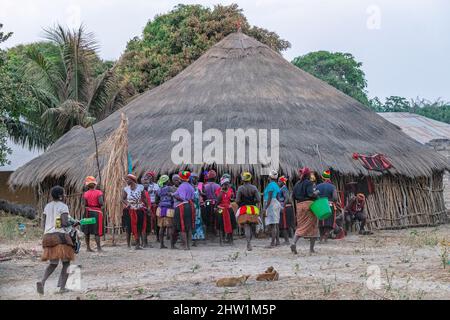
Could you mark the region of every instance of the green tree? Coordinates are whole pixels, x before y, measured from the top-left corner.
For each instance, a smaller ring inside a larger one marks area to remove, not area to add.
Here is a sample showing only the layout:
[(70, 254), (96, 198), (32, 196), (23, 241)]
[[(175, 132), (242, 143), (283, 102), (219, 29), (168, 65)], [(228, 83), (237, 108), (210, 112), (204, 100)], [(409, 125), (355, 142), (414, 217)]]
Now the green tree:
[(367, 84), (364, 73), (361, 68), (362, 67), (362, 63), (356, 61), (354, 57), (349, 53), (321, 51), (313, 52), (295, 58), (292, 62), (294, 65), (324, 81), (341, 91), (357, 100), (363, 104), (369, 105), (369, 101), (366, 90)]
[[(5, 93), (4, 89), (6, 88), (8, 83), (3, 69), (5, 62), (5, 55), (4, 51), (0, 49), (0, 166), (10, 163), (7, 158), (11, 154), (11, 150), (7, 144), (7, 129), (5, 124), (6, 114), (7, 116)], [(4, 42), (11, 37), (12, 33), (10, 32), (6, 32), (1, 31), (4, 25), (0, 23), (0, 44)]]
[(276, 33), (254, 26), (250, 26), (238, 5), (234, 4), (227, 6), (217, 5), (212, 9), (198, 5), (178, 5), (171, 12), (156, 17), (148, 22), (141, 37), (136, 37), (129, 41), (125, 52), (121, 59), (120, 68), (122, 73), (129, 75), (133, 84), (138, 91), (142, 92), (149, 88), (156, 86), (173, 77), (198, 58), (208, 49), (229, 34), (236, 31), (240, 25), (242, 31), (266, 44), (275, 50), (280, 52), (290, 47), (290, 43), (280, 38)]
[(411, 100), (411, 112), (422, 115), (429, 118), (439, 121), (445, 122), (450, 124), (450, 102), (439, 99), (432, 101), (424, 99), (417, 98), (416, 100)]
[[(116, 65), (109, 66), (108, 63), (102, 64), (96, 53), (97, 45), (92, 33), (86, 32), (82, 26), (77, 30), (68, 30), (60, 26), (45, 30), (45, 37), (49, 43), (47, 47), (35, 45), (29, 46), (25, 52), (26, 64), (23, 74), (28, 81), (34, 106), (24, 113), (26, 124), (41, 128), (41, 142), (46, 147), (68, 131), (74, 126), (79, 125), (86, 127), (97, 121), (101, 120), (122, 106), (134, 92), (126, 76), (119, 76), (116, 71)], [(26, 136), (27, 142), (33, 137)]]

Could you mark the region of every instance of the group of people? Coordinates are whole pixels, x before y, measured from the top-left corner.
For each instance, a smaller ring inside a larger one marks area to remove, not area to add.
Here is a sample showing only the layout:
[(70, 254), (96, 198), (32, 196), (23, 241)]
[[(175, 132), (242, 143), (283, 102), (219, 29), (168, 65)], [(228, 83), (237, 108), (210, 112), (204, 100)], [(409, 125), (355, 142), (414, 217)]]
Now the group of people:
[[(297, 253), (296, 244), (299, 238), (310, 238), (310, 252), (314, 252), (316, 238), (326, 242), (328, 238), (338, 239), (343, 237), (355, 220), (360, 221), (360, 233), (367, 234), (364, 228), (366, 217), (364, 209), (366, 196), (358, 194), (349, 200), (347, 205), (342, 212), (336, 188), (332, 183), (330, 170), (324, 171), (320, 176), (308, 168), (304, 168), (299, 171), (299, 180), (293, 188), (291, 193), (287, 185), (288, 179), (274, 171), (269, 174), (269, 180), (262, 194), (252, 182), (252, 175), (248, 172), (241, 173), (242, 184), (237, 188), (231, 181), (231, 175), (225, 173), (219, 178), (214, 170), (203, 172), (201, 182), (198, 174), (187, 171), (182, 171), (172, 176), (161, 175), (158, 180), (155, 171), (148, 171), (142, 178), (140, 185), (136, 176), (129, 173), (125, 178), (127, 186), (124, 188), (122, 197), (123, 211), (122, 224), (126, 232), (127, 245), (131, 248), (131, 239), (134, 238), (135, 249), (139, 250), (146, 247), (152, 247), (148, 240), (149, 235), (154, 233), (161, 249), (166, 249), (165, 240), (169, 240), (171, 249), (176, 249), (176, 242), (180, 239), (184, 249), (188, 250), (202, 240), (219, 238), (220, 244), (226, 243), (233, 244), (233, 235), (236, 229), (246, 237), (248, 251), (252, 250), (251, 241), (257, 227), (266, 226), (271, 238), (269, 249), (280, 245), (280, 237), (284, 238), (284, 245), (290, 245), (293, 253)], [(86, 211), (85, 217), (96, 217), (98, 224), (86, 226), (83, 230), (86, 235), (86, 248), (90, 251), (90, 233), (95, 236), (98, 250), (101, 250), (100, 237), (103, 233), (102, 214), (103, 195), (96, 187), (95, 177), (86, 177), (87, 190), (84, 195)], [(332, 213), (329, 218), (319, 221), (310, 209), (312, 202), (321, 197), (328, 199)], [(289, 238), (294, 235), (292, 245)]]
[[(139, 184), (136, 175), (128, 174), (125, 178), (126, 186), (123, 190), (121, 202), (123, 206), (122, 225), (126, 232), (127, 247), (131, 248), (131, 237), (133, 236), (136, 250), (152, 246), (148, 240), (148, 236), (154, 233), (161, 249), (166, 249), (165, 239), (169, 240), (171, 249), (175, 249), (179, 238), (184, 249), (188, 250), (200, 240), (219, 238), (220, 244), (226, 243), (233, 244), (233, 235), (236, 229), (245, 236), (248, 251), (252, 250), (251, 242), (258, 226), (265, 225), (270, 234), (271, 241), (266, 248), (273, 248), (280, 245), (280, 236), (284, 238), (284, 244), (289, 245), (292, 252), (297, 255), (297, 243), (300, 238), (310, 239), (310, 252), (313, 253), (316, 240), (327, 241), (328, 238), (338, 239), (343, 237), (355, 221), (360, 221), (360, 234), (369, 234), (366, 230), (365, 196), (359, 193), (350, 198), (345, 208), (341, 211), (336, 187), (332, 184), (330, 170), (324, 171), (321, 176), (305, 167), (299, 170), (299, 179), (290, 192), (287, 185), (288, 179), (274, 171), (269, 174), (269, 180), (262, 194), (252, 182), (252, 174), (246, 171), (241, 174), (242, 184), (238, 187), (232, 184), (231, 175), (225, 173), (219, 178), (213, 169), (202, 173), (202, 183), (198, 174), (186, 170), (172, 176), (162, 175), (157, 180), (157, 174), (152, 171), (146, 173)], [(44, 224), (43, 253), (42, 260), (50, 262), (41, 281), (37, 282), (37, 291), (43, 294), (45, 282), (61, 260), (63, 267), (58, 285), (63, 292), (67, 278), (67, 269), (79, 247), (73, 232), (80, 222), (70, 217), (68, 208), (64, 201), (64, 188), (57, 186), (51, 189), (52, 201), (45, 206), (43, 218)], [(85, 180), (86, 190), (83, 194), (85, 208), (83, 218), (90, 218), (95, 222), (80, 226), (85, 236), (87, 251), (93, 251), (90, 245), (91, 235), (95, 239), (97, 250), (101, 251), (101, 237), (104, 233), (103, 192), (98, 189), (95, 177), (89, 175)], [(312, 202), (321, 197), (328, 199), (332, 213), (330, 217), (324, 220), (319, 220), (310, 209)], [(289, 241), (293, 234), (293, 243)]]

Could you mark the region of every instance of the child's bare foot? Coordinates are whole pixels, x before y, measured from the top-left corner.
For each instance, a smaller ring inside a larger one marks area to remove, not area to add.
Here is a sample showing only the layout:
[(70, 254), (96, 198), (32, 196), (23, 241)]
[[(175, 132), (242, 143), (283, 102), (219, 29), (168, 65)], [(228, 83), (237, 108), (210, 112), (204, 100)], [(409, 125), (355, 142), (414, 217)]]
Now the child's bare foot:
[(37, 282), (36, 284), (37, 292), (42, 295), (44, 294), (44, 286), (42, 282)]

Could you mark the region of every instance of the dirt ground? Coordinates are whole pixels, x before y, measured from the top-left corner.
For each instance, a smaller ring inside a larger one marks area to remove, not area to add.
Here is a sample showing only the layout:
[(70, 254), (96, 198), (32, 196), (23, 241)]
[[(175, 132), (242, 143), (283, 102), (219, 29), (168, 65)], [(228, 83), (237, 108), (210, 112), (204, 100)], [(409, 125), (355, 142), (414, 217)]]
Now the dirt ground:
[[(263, 248), (268, 244), (268, 239), (254, 239), (254, 251), (246, 252), (244, 239), (236, 239), (234, 246), (221, 246), (217, 243), (201, 244), (190, 251), (161, 249), (153, 242), (154, 247), (139, 251), (127, 249), (122, 238), (114, 248), (106, 241), (104, 253), (87, 253), (84, 245), (74, 264), (81, 266), (81, 290), (61, 294), (57, 293), (56, 284), (60, 266), (47, 282), (45, 296), (39, 296), (35, 290), (35, 283), (42, 276), (46, 263), (40, 261), (40, 240), (4, 241), (0, 243), (0, 278), (0, 299), (199, 299), (450, 299), (450, 268), (449, 261), (450, 224), (435, 228), (424, 228), (376, 232), (370, 236), (351, 235), (344, 239), (317, 245), (317, 253), (313, 255), (308, 254), (308, 243), (304, 240), (298, 241), (299, 255), (293, 255), (287, 245), (272, 249)], [(251, 274), (248, 282), (243, 286), (228, 288), (215, 287), (215, 282), (218, 278)], [(255, 277), (271, 265), (280, 273), (279, 282), (256, 282)], [(381, 283), (379, 287), (368, 289), (366, 282), (370, 273), (368, 266), (379, 267)]]

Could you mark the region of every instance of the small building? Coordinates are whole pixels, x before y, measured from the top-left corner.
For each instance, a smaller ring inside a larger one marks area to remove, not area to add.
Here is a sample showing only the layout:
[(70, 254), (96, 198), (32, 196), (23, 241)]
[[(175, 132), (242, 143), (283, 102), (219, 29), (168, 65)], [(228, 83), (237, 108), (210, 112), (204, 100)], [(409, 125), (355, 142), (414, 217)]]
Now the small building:
[(0, 167), (0, 198), (12, 202), (22, 204), (36, 205), (36, 201), (33, 188), (27, 187), (22, 188), (14, 192), (8, 187), (8, 179), (15, 170), (41, 154), (41, 152), (37, 150), (30, 150), (20, 145), (13, 142), (12, 140), (8, 139), (7, 145), (13, 152), (8, 156), (9, 164)]
[[(396, 125), (405, 133), (419, 142), (433, 149), (445, 157), (450, 161), (450, 124), (434, 120), (421, 115), (404, 112), (387, 112), (378, 114), (395, 125)], [(444, 176), (444, 197), (446, 208), (450, 209), (450, 176), (447, 172)]]

